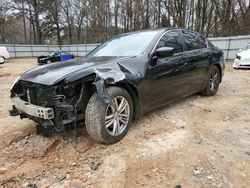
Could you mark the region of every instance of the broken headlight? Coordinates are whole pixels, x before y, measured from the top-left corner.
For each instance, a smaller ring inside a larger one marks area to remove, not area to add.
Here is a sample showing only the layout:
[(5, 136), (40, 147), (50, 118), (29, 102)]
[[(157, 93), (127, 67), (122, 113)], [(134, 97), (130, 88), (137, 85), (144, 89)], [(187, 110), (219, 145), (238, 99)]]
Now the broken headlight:
[(72, 100), (77, 97), (79, 94), (81, 88), (80, 88), (78, 84), (69, 84), (65, 85), (61, 85), (56, 88), (56, 92), (57, 96), (56, 97), (61, 99), (58, 100), (62, 101), (65, 101), (70, 103), (74, 101)]

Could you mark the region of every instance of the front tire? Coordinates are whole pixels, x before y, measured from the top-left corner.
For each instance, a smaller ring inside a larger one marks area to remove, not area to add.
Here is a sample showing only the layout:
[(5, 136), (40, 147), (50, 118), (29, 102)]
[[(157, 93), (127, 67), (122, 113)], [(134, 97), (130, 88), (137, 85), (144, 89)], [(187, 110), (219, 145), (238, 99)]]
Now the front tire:
[(91, 137), (99, 142), (107, 144), (112, 144), (117, 142), (121, 140), (127, 133), (133, 117), (133, 103), (131, 98), (129, 94), (125, 89), (117, 87), (111, 87), (107, 89), (109, 94), (112, 98), (113, 104), (106, 104), (95, 92), (90, 99), (86, 109), (85, 120), (86, 127), (87, 131)]
[(208, 75), (208, 81), (206, 87), (202, 93), (203, 95), (208, 96), (212, 96), (216, 94), (219, 88), (219, 86), (221, 78), (221, 74), (219, 68), (217, 66), (213, 65), (210, 69)]

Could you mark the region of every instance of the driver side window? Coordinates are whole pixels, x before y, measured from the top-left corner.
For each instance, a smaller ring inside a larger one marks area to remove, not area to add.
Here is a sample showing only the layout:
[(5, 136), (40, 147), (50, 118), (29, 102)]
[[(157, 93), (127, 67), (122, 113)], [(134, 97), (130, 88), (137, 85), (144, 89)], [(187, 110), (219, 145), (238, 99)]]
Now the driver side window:
[(56, 52), (54, 56), (57, 57), (58, 57), (62, 54), (60, 52)]
[(183, 48), (180, 35), (179, 31), (172, 31), (168, 32), (162, 36), (162, 37), (157, 45), (156, 49), (160, 48), (161, 47), (170, 47), (174, 48), (174, 53), (179, 53), (183, 51)]

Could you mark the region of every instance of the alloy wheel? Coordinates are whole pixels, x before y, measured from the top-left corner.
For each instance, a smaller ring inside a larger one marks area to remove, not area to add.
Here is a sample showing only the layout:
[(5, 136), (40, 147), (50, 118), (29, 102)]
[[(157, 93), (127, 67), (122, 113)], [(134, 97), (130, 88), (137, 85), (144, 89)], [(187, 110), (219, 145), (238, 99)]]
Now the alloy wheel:
[(219, 74), (220, 74), (217, 69), (214, 69), (211, 74), (209, 83), (209, 87), (211, 91), (215, 91), (217, 90), (219, 86), (220, 78)]
[(109, 104), (106, 110), (105, 119), (105, 125), (107, 130), (110, 135), (114, 136), (118, 136), (122, 134), (128, 125), (130, 116), (130, 107), (128, 102), (126, 98), (122, 96), (116, 96), (112, 101), (113, 104)]

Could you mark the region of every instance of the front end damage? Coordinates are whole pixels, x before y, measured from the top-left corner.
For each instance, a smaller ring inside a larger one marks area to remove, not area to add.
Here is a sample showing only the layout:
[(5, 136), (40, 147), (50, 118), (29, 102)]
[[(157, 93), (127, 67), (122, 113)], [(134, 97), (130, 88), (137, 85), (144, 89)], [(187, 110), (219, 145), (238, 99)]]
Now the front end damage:
[(19, 81), (13, 88), (11, 92), (11, 97), (13, 104), (13, 108), (10, 112), (10, 116), (17, 116), (19, 115), (21, 119), (26, 118), (32, 119), (33, 121), (37, 122), (38, 133), (43, 133), (44, 136), (52, 136), (53, 131), (60, 132), (64, 131), (65, 125), (69, 124), (73, 122), (79, 121), (84, 119), (85, 108), (83, 107), (87, 105), (87, 99), (92, 91), (87, 90), (88, 83), (77, 82), (68, 84), (60, 84), (53, 86), (46, 86), (34, 83), (23, 81)]
[(21, 119), (25, 118), (29, 118), (37, 123), (37, 132), (42, 134), (47, 137), (52, 136), (53, 132), (61, 132), (65, 131), (65, 125), (74, 125), (76, 129), (76, 122), (84, 122), (85, 112), (87, 104), (92, 94), (96, 91), (99, 96), (105, 103), (110, 103), (112, 106), (112, 100), (108, 93), (107, 89), (108, 85), (113, 85), (119, 82), (126, 80), (126, 76), (122, 71), (118, 71), (107, 68), (101, 68), (97, 69), (95, 68), (82, 78), (78, 77), (78, 75), (74, 75), (74, 77), (69, 77), (54, 85), (50, 86), (25, 81), (21, 79), (14, 85), (11, 91), (11, 98), (13, 102), (13, 108), (10, 112), (10, 116), (20, 116)]

